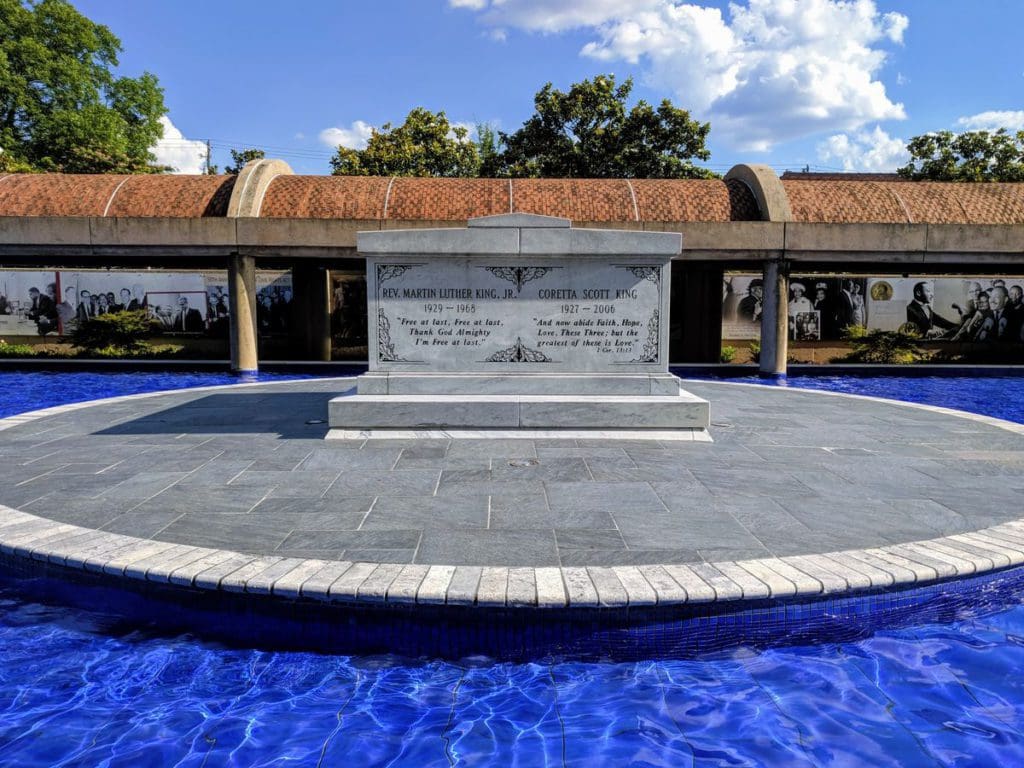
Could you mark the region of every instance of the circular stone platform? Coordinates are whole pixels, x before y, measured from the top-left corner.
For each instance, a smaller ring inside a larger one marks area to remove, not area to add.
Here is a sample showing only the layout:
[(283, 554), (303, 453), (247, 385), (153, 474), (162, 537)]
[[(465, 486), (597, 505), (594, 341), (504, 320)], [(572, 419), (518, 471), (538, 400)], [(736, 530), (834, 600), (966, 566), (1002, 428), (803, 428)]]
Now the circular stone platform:
[(203, 588), (334, 600), (491, 606), (579, 607), (674, 604), (846, 593), (984, 572), (1024, 562), (1024, 523), (1017, 522), (1024, 479), (1024, 426), (943, 409), (852, 396), (728, 383), (686, 382), (687, 390), (712, 402), (712, 443), (531, 439), (325, 441), (327, 401), (352, 385), (349, 378), (185, 390), (57, 407), (0, 420), (0, 551), (6, 556), (131, 578)]

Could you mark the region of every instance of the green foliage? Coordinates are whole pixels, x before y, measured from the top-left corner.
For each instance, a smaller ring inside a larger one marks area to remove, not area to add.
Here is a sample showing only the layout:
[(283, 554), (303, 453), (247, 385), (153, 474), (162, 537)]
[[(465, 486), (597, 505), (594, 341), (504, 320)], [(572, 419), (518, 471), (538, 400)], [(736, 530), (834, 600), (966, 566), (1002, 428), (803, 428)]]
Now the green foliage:
[(480, 168), (480, 155), (477, 146), (468, 136), (466, 127), (451, 124), (443, 111), (435, 113), (420, 107), (411, 110), (403, 124), (396, 127), (387, 122), (380, 130), (374, 129), (365, 149), (359, 150), (339, 146), (335, 155), (330, 161), (333, 175), (416, 176), (455, 177), (477, 176)]
[(755, 340), (750, 342), (748, 346), (752, 362), (759, 363), (761, 351), (761, 345), (759, 340)]
[(630, 109), (625, 105), (634, 85), (630, 77), (617, 86), (614, 75), (599, 75), (571, 86), (567, 92), (558, 91), (548, 82), (535, 97), (535, 113), (513, 134), (499, 134), (504, 145), (502, 174), (515, 177), (638, 178), (712, 178), (714, 174), (693, 164), (692, 159), (707, 160), (711, 155), (704, 145), (711, 125), (691, 120), (688, 112), (665, 100), (656, 108), (642, 100)]
[(114, 345), (82, 350), (77, 356), (92, 359), (162, 359), (180, 357), (185, 349), (182, 345), (161, 345), (151, 346), (147, 344), (142, 344), (132, 348)]
[(732, 363), (738, 351), (734, 346), (722, 346), (720, 352), (720, 362), (724, 364)]
[(911, 160), (897, 171), (901, 176), (915, 180), (977, 182), (985, 181), (1024, 182), (1024, 131), (1012, 133), (1000, 128), (997, 132), (971, 131), (958, 134), (948, 131), (927, 134), (912, 138), (907, 147), (911, 154)]
[(477, 141), (471, 141), (465, 128), (451, 125), (443, 112), (434, 113), (424, 108), (413, 109), (401, 126), (384, 125), (381, 130), (374, 130), (365, 150), (340, 147), (330, 162), (334, 175), (599, 178), (716, 178), (715, 174), (693, 164), (693, 160), (708, 160), (711, 154), (704, 145), (711, 125), (691, 120), (689, 113), (665, 100), (656, 108), (642, 100), (629, 109), (626, 104), (633, 87), (631, 78), (617, 86), (614, 75), (601, 75), (572, 85), (566, 93), (555, 89), (550, 82), (535, 96), (535, 112), (518, 131), (508, 135), (487, 124), (477, 125)]
[(479, 175), (484, 178), (493, 178), (502, 176), (504, 172), (503, 145), (500, 133), (490, 124), (485, 123), (476, 125), (477, 141), (477, 146), (480, 159)]
[(879, 330), (868, 330), (860, 326), (848, 326), (843, 336), (854, 343), (850, 354), (835, 361), (838, 362), (889, 364), (910, 364), (925, 361), (927, 356), (918, 345), (919, 338), (905, 333)]
[(115, 312), (96, 316), (79, 326), (73, 333), (72, 342), (74, 346), (92, 352), (112, 348), (119, 349), (129, 353), (146, 349), (146, 340), (159, 328), (145, 310)]
[(38, 348), (32, 345), (24, 344), (12, 344), (0, 339), (0, 359), (31, 357), (39, 356), (39, 352)]
[(267, 156), (264, 150), (256, 148), (249, 148), (241, 150), (230, 149), (233, 165), (225, 166), (224, 173), (232, 175), (237, 175), (250, 161), (263, 159)]
[(107, 27), (91, 22), (65, 0), (0, 0), (0, 144), (10, 161), (36, 170), (78, 173), (130, 173), (159, 171), (149, 148), (163, 135), (160, 119), (167, 111), (156, 77), (146, 72), (138, 78), (116, 77), (112, 71), (118, 64), (121, 42)]

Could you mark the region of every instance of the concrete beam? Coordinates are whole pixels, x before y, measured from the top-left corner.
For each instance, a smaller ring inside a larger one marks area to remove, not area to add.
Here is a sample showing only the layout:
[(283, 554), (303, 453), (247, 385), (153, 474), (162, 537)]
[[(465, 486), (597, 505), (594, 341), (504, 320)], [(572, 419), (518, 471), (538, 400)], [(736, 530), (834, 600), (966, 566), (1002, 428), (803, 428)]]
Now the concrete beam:
[(978, 254), (983, 253), (997, 254), (1008, 253), (1024, 254), (1024, 225), (973, 225), (951, 224), (929, 224), (927, 228), (927, 249), (929, 253), (941, 252)]
[(915, 254), (924, 253), (927, 249), (927, 225), (901, 224), (811, 224), (790, 222), (785, 227), (785, 249), (787, 254), (803, 252), (841, 252), (862, 253), (869, 252)]
[(258, 253), (262, 251), (279, 253), (284, 251), (303, 250), (335, 255), (341, 253), (350, 254), (356, 248), (356, 233), (363, 231), (373, 231), (381, 229), (379, 220), (319, 219), (270, 219), (242, 218), (237, 220), (237, 245), (240, 250)]

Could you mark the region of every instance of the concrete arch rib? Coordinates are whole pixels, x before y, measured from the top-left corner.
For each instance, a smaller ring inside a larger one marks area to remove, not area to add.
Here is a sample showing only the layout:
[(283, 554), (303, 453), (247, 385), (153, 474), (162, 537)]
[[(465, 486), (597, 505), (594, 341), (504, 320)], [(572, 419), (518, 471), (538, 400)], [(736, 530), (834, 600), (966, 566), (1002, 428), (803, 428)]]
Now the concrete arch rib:
[(732, 167), (724, 177), (727, 181), (734, 179), (740, 181), (748, 187), (756, 199), (762, 220), (774, 222), (788, 222), (793, 220), (791, 209), (787, 195), (780, 179), (769, 166), (761, 164), (739, 164)]
[(228, 206), (227, 218), (247, 218), (259, 216), (265, 194), (274, 178), (280, 175), (292, 175), (293, 171), (285, 161), (273, 159), (261, 159), (248, 163), (241, 171), (232, 191)]

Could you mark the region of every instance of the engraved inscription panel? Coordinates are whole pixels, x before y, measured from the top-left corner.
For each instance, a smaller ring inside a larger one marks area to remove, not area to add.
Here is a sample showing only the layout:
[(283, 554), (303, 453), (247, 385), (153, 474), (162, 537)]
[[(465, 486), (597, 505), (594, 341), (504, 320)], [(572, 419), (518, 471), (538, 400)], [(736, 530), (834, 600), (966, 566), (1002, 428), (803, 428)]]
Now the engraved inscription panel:
[(666, 262), (535, 259), (521, 257), (499, 262), (495, 259), (443, 258), (390, 260), (370, 259), (371, 320), (377, 325), (371, 346), (371, 365), (375, 370), (549, 372), (626, 372), (632, 370), (664, 370), (667, 364), (665, 318), (667, 266)]

